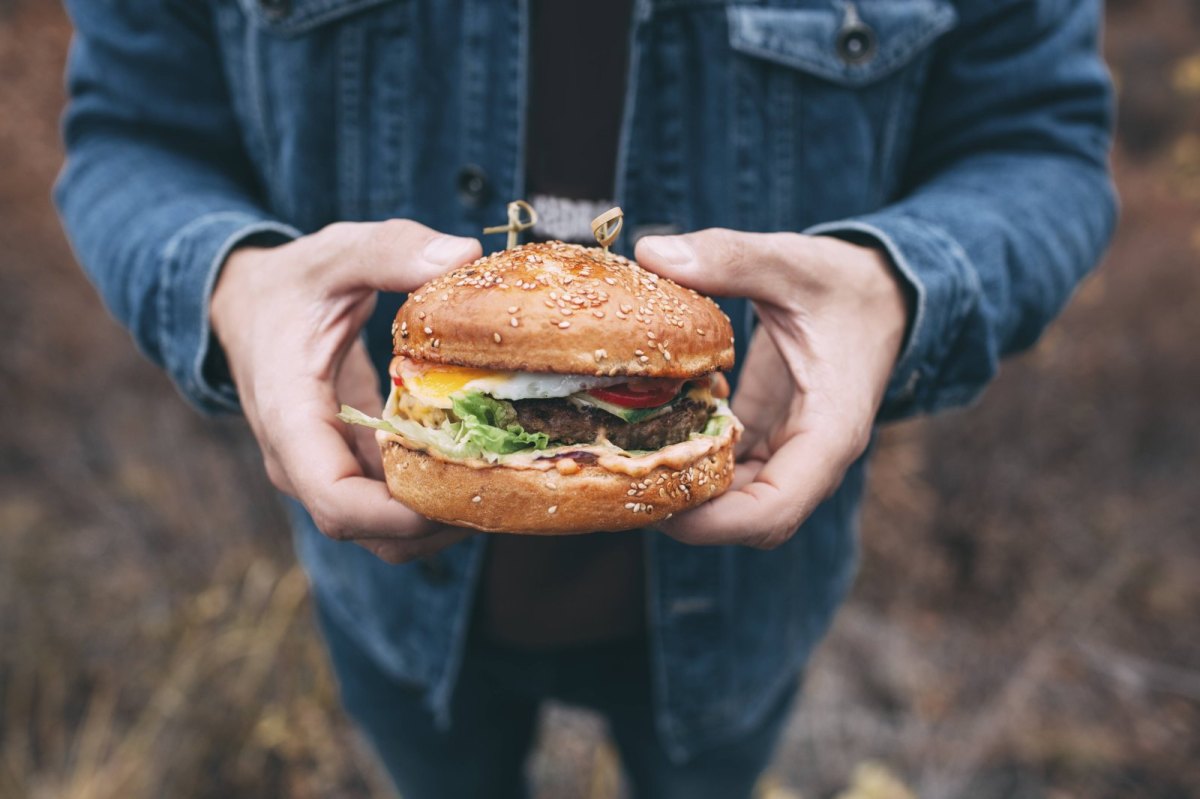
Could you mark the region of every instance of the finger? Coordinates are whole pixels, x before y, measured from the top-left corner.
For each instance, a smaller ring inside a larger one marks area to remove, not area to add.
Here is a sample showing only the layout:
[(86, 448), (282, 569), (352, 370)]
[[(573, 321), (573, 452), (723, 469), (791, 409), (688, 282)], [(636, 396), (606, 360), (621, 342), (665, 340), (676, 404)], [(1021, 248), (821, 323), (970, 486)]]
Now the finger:
[(462, 528), (441, 527), (439, 531), (427, 538), (414, 541), (399, 541), (392, 539), (359, 539), (354, 542), (391, 565), (396, 565), (432, 555), (475, 535), (478, 531)]
[[(347, 404), (371, 416), (378, 417), (382, 415), (383, 401), (380, 391), (378, 377), (364, 344), (360, 339), (355, 341), (339, 369), (335, 386), (339, 405)], [(380, 453), (373, 429), (357, 425), (349, 425), (344, 428), (345, 436), (363, 469), (364, 474), (378, 480), (384, 479), (384, 471)]]
[(393, 292), (411, 292), (430, 280), (452, 269), (476, 259), (482, 254), (481, 244), (475, 239), (442, 234), (411, 220), (391, 220), (372, 224), (343, 224), (332, 226), (321, 233), (334, 241), (335, 252), (325, 259), (321, 266), (332, 292), (365, 288)]
[[(676, 236), (646, 236), (639, 240), (635, 250), (636, 261), (645, 268), (705, 294), (721, 296), (738, 296), (771, 301), (779, 296), (790, 276), (788, 262), (795, 259), (795, 253), (787, 250), (803, 246), (805, 237), (786, 233), (748, 233), (714, 228)], [(792, 254), (792, 259), (785, 259), (785, 254)]]
[(776, 425), (787, 411), (795, 392), (793, 383), (788, 378), (788, 367), (767, 333), (760, 327), (752, 337), (745, 360), (737, 393), (733, 399), (732, 410), (743, 423), (745, 430), (736, 447), (735, 455), (740, 458), (751, 452), (761, 442), (766, 440), (769, 430)]
[(846, 469), (853, 460), (853, 448), (841, 436), (818, 429), (796, 435), (789, 439), (754, 476), (752, 480), (692, 510), (677, 515), (660, 525), (664, 532), (683, 542), (698, 545), (740, 544), (770, 549), (786, 541), (796, 529), (839, 485)]
[(438, 528), (391, 498), (384, 482), (368, 477), (344, 436), (341, 423), (334, 420), (337, 406), (332, 387), (327, 383), (309, 380), (293, 385), (289, 404), (271, 411), (263, 409), (272, 450), (301, 502), (307, 507), (320, 529), (332, 538), (339, 540), (355, 537), (417, 538), (431, 536)]

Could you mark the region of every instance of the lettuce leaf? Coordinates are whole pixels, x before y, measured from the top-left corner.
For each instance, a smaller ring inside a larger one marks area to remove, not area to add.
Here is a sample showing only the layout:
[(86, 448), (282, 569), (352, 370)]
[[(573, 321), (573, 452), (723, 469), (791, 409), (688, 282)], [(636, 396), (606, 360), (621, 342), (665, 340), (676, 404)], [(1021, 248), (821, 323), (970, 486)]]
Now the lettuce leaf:
[(547, 449), (550, 437), (543, 433), (529, 433), (517, 424), (515, 411), (510, 403), (498, 400), (479, 392), (471, 392), (451, 397), (454, 413), (459, 418), (461, 427), (456, 438), (478, 446), (482, 451), (501, 454), (507, 454), (527, 449)]
[[(722, 435), (731, 422), (731, 415), (727, 412), (713, 414), (708, 420), (705, 427), (701, 432), (702, 436), (718, 437)], [(718, 400), (718, 408), (722, 407), (723, 402)]]
[(344, 422), (368, 427), (403, 437), (456, 458), (481, 458), (494, 462), (499, 456), (530, 449), (542, 450), (550, 446), (547, 434), (526, 432), (516, 421), (516, 414), (511, 404), (477, 392), (452, 396), (453, 410), (459, 421), (445, 421), (438, 427), (427, 427), (413, 420), (397, 417), (386, 419), (375, 418), (344, 404), (337, 418)]
[(340, 412), (335, 417), (346, 423), (369, 427), (392, 434), (401, 435), (401, 431), (397, 430), (395, 426), (385, 420), (372, 417), (350, 406), (342, 404)]

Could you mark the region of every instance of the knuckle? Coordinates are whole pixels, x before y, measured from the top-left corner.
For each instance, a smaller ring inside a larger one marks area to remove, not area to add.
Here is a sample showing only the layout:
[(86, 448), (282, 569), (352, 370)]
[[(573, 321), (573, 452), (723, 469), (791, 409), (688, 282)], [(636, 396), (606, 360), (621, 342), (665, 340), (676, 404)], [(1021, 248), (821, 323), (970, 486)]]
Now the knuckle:
[(317, 528), (327, 537), (335, 541), (345, 541), (352, 538), (353, 532), (352, 528), (336, 515), (332, 513), (322, 501), (318, 501), (309, 505), (310, 514)]
[(340, 542), (348, 541), (353, 537), (351, 529), (343, 523), (325, 518), (322, 522), (318, 522), (318, 526), (326, 536), (332, 540)]
[(362, 226), (358, 223), (354, 223), (341, 221), (331, 223), (320, 230), (315, 237), (328, 241), (344, 241), (353, 237), (354, 233)]
[(423, 226), (409, 219), (388, 219), (377, 224), (373, 232), (375, 242), (382, 248), (391, 248), (404, 241), (412, 238), (423, 232)]
[(286, 492), (290, 490), (290, 484), (283, 470), (272, 458), (264, 456), (263, 462), (268, 479), (276, 489)]
[(392, 544), (385, 543), (373, 547), (372, 551), (379, 559), (390, 565), (401, 565), (409, 560), (400, 548)]
[(764, 551), (774, 551), (790, 540), (799, 524), (781, 523), (773, 526), (759, 535), (751, 544), (753, 548)]

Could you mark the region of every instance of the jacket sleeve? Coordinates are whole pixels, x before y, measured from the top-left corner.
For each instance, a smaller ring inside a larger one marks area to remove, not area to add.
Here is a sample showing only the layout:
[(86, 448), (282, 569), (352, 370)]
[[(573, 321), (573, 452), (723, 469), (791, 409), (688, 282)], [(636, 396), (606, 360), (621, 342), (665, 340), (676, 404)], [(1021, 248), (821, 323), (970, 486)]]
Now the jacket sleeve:
[(68, 66), (69, 103), (64, 126), (67, 160), (55, 189), (55, 200), (77, 256), (113, 315), (129, 329), (145, 355), (164, 367), (182, 394), (203, 411), (237, 410), (237, 398), (209, 329), (208, 305), (220, 266), (235, 246), (253, 237), (266, 244), (289, 240), (300, 234), (269, 215), (242, 144), (219, 62), (208, 4), (199, 0), (67, 0), (76, 31)]
[(996, 372), (1000, 356), (1031, 346), (1103, 253), (1115, 223), (1116, 201), (1107, 166), (1112, 120), (1111, 84), (1097, 48), (1101, 11), (1099, 0), (1003, 0), (960, 3), (960, 26), (943, 41), (929, 72), (903, 188), (896, 202), (873, 213), (820, 225), (805, 232), (872, 241), (886, 251), (909, 287), (914, 309), (906, 344), (888, 388), (879, 418), (887, 420), (965, 403), (975, 397)]

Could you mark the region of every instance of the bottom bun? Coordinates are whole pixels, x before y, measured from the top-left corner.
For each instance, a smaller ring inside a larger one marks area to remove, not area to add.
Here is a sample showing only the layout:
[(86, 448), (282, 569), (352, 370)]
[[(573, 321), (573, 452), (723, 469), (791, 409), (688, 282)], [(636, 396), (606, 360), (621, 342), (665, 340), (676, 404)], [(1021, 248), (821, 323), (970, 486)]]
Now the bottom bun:
[(392, 496), (421, 515), (449, 525), (474, 528), (482, 531), (533, 534), (569, 534), (633, 529), (652, 525), (671, 515), (696, 506), (726, 491), (732, 481), (734, 464), (732, 436), (721, 447), (677, 469), (663, 465), (637, 478), (591, 465), (583, 466), (573, 474), (563, 474), (554, 468), (545, 471), (497, 466), (478, 468), (438, 458), (388, 439), (380, 442), (387, 483)]

